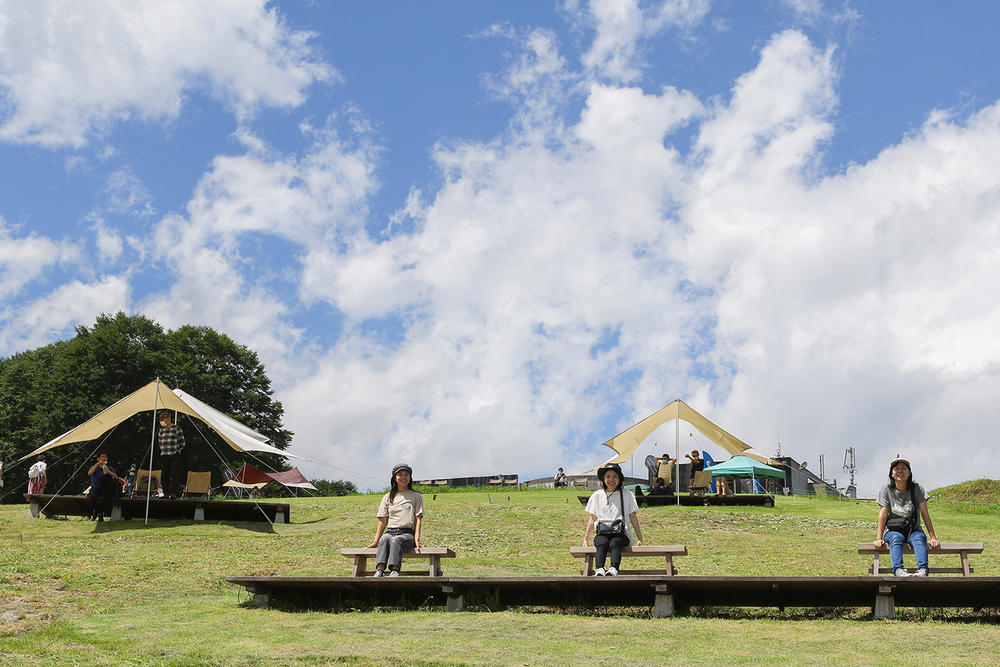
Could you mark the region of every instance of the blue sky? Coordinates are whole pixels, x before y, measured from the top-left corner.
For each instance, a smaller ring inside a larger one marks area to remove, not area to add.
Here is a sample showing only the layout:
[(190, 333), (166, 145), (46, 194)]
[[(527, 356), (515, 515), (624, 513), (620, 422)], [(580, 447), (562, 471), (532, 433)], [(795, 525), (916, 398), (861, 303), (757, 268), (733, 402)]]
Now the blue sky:
[(166, 1), (128, 4), (81, 0), (69, 11), (53, 0), (6, 0), (0, 11), (0, 356), (66, 338), (104, 312), (143, 313), (172, 328), (188, 323), (209, 325), (258, 350), (275, 384), (297, 451), (337, 467), (307, 464), (305, 474), (377, 486), (397, 459), (410, 461), (418, 478), (517, 472), (525, 478), (590, 468), (608, 457), (600, 442), (678, 397), (764, 453), (827, 461), (827, 477), (838, 477), (845, 447), (857, 448), (860, 490), (875, 493), (889, 458), (903, 453), (930, 488), (1000, 472), (992, 452), (997, 427), (1000, 301), (987, 286), (997, 281), (1000, 214), (1000, 81), (994, 44), (998, 13), (992, 3), (898, 3), (849, 1), (563, 0), (556, 2)]

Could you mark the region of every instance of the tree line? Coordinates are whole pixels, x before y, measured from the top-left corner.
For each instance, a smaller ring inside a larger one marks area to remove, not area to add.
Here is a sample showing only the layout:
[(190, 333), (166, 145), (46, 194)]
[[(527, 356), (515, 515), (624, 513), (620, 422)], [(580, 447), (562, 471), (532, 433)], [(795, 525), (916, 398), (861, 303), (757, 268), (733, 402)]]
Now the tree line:
[[(271, 382), (254, 351), (209, 327), (186, 325), (171, 331), (142, 315), (111, 314), (101, 314), (92, 327), (77, 326), (74, 337), (0, 359), (0, 456), (4, 462), (5, 496), (10, 497), (12, 488), (24, 489), (27, 467), (10, 470), (16, 460), (76, 426), (157, 378), (173, 389), (181, 389), (262, 434), (278, 449), (287, 449), (293, 434), (282, 426), (283, 407), (272, 398)], [(140, 412), (95, 441), (65, 445), (47, 452), (49, 484), (45, 492), (78, 493), (89, 481), (86, 475), (87, 464), (99, 450), (107, 451), (113, 466), (122, 474), (133, 463), (148, 469), (153, 421), (149, 412)], [(202, 421), (178, 414), (185, 435), (184, 470), (212, 471), (212, 486), (223, 483), (225, 469), (237, 470), (245, 461), (268, 470), (288, 470), (282, 457), (272, 454), (235, 452)], [(154, 444), (154, 469), (158, 466), (159, 450)]]

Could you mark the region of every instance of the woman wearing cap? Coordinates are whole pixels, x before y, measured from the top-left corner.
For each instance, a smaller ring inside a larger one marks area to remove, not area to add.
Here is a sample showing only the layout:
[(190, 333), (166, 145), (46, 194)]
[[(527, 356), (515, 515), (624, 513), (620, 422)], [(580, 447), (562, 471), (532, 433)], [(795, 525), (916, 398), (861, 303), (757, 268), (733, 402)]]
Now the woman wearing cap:
[(407, 463), (399, 463), (393, 467), (391, 489), (382, 499), (377, 515), (378, 524), (374, 539), (369, 548), (377, 548), (375, 577), (383, 577), (388, 566), (390, 577), (398, 576), (402, 561), (402, 553), (414, 547), (419, 548), (423, 509), (422, 495), (412, 489), (412, 469)]
[[(595, 562), (595, 576), (617, 576), (620, 565), (622, 548), (634, 543), (639, 547), (643, 544), (641, 531), (637, 516), (638, 505), (632, 492), (622, 488), (623, 476), (620, 465), (612, 463), (598, 469), (598, 476), (603, 487), (590, 496), (586, 509), (590, 516), (583, 541), (583, 546), (587, 546), (593, 535), (593, 544), (596, 549)], [(609, 569), (605, 570), (604, 565), (610, 550), (611, 562)], [(634, 528), (634, 537), (630, 528)]]
[[(921, 486), (913, 481), (908, 460), (896, 457), (890, 464), (889, 483), (880, 490), (877, 502), (880, 507), (877, 532), (873, 545), (879, 550), (888, 543), (894, 574), (901, 577), (909, 576), (928, 577), (928, 544), (932, 550), (939, 546), (927, 507), (927, 495)], [(905, 542), (912, 545), (917, 563), (917, 572), (911, 576), (903, 567), (902, 549)], [(926, 524), (930, 539), (923, 532), (920, 521), (921, 516)]]

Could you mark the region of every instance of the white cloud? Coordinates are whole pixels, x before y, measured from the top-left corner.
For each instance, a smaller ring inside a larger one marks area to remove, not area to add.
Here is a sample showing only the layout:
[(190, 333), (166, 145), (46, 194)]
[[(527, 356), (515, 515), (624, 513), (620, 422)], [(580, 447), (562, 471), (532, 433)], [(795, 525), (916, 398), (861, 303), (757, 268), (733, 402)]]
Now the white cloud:
[(0, 354), (9, 354), (15, 351), (34, 348), (47, 344), (53, 340), (70, 336), (75, 324), (93, 322), (99, 314), (129, 310), (128, 303), (131, 289), (127, 280), (117, 276), (105, 276), (101, 280), (87, 284), (73, 279), (40, 298), (23, 307), (17, 308), (8, 307), (0, 311)]
[(123, 0), (78, 0), (69, 4), (52, 0), (6, 0), (0, 7), (0, 88), (9, 111), (0, 126), (0, 137), (6, 141), (35, 143), (47, 146), (83, 146), (91, 134), (104, 132), (111, 124), (134, 117), (150, 120), (177, 118), (189, 90), (203, 87), (233, 110), (240, 119), (250, 116), (259, 105), (296, 106), (304, 100), (307, 87), (317, 81), (329, 81), (337, 76), (334, 70), (316, 58), (308, 44), (310, 33), (289, 28), (265, 0), (166, 0), (136, 3)]
[(39, 277), (50, 267), (61, 262), (78, 260), (79, 248), (73, 244), (56, 242), (36, 233), (32, 233), (25, 237), (17, 237), (13, 234), (16, 230), (11, 228), (4, 219), (0, 217), (0, 297), (10, 297), (17, 293), (26, 285)]
[(652, 2), (637, 0), (567, 0), (564, 5), (579, 26), (594, 30), (594, 38), (583, 58), (583, 63), (594, 75), (620, 82), (631, 82), (638, 78), (644, 65), (642, 57), (642, 48), (644, 41), (669, 28), (688, 28), (700, 22), (710, 9), (710, 0), (656, 0)]

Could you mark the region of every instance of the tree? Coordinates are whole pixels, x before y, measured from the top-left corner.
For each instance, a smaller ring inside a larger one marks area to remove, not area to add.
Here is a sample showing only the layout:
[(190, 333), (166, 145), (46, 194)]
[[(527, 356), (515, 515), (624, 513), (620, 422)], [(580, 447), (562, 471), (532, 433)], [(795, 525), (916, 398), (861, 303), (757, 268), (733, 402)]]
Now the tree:
[(346, 480), (325, 480), (315, 479), (310, 481), (318, 490), (318, 495), (323, 496), (344, 496), (356, 493), (358, 492), (357, 487), (354, 483)]
[[(0, 454), (9, 463), (79, 424), (158, 377), (171, 388), (180, 388), (270, 438), (273, 445), (283, 450), (290, 442), (292, 433), (282, 427), (283, 406), (272, 398), (271, 383), (255, 352), (208, 327), (184, 326), (174, 331), (166, 331), (157, 323), (141, 315), (130, 316), (120, 312), (113, 316), (101, 314), (93, 327), (77, 326), (75, 337), (0, 360)], [(52, 451), (49, 460), (50, 489), (56, 490), (68, 482), (64, 492), (76, 493), (87, 481), (79, 469), (97, 449), (107, 450), (117, 470), (125, 471), (132, 462), (148, 468), (154, 421), (151, 411), (131, 417), (97, 442), (68, 445)], [(222, 483), (224, 468), (238, 469), (244, 461), (278, 470), (287, 468), (280, 456), (236, 453), (201, 421), (180, 416), (187, 442), (185, 468), (213, 471), (213, 485)]]

